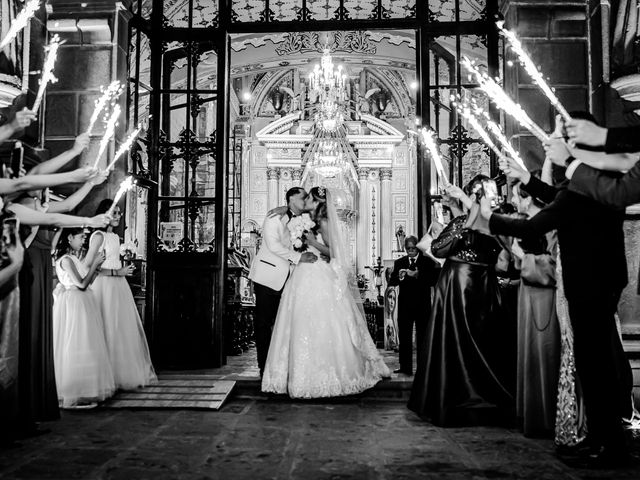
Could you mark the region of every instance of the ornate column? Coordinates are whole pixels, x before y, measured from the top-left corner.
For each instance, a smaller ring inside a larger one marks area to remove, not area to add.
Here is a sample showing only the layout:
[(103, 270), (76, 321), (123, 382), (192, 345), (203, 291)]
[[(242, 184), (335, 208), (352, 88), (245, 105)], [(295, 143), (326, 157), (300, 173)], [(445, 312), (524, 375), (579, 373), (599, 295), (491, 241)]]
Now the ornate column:
[(392, 218), (393, 213), (392, 208), (391, 190), (392, 168), (382, 168), (380, 171), (380, 203), (379, 216), (380, 238), (380, 255), (383, 260), (392, 259), (392, 248), (394, 236)]
[(380, 199), (381, 195), (380, 182), (380, 173), (379, 169), (371, 169), (369, 176), (370, 194), (369, 200), (370, 210), (370, 246), (368, 254), (368, 261), (367, 265), (374, 265), (378, 256), (380, 255), (380, 217)]
[(300, 186), (303, 172), (303, 168), (293, 168), (291, 172), (292, 176), (292, 186)]
[(369, 264), (369, 242), (370, 220), (369, 215), (370, 211), (369, 200), (369, 168), (358, 168), (358, 177), (360, 185), (358, 197), (358, 210), (356, 226), (357, 234), (357, 243), (356, 247), (357, 253), (357, 273), (365, 273), (364, 266)]
[(267, 206), (268, 210), (276, 207), (279, 203), (279, 187), (278, 182), (280, 174), (279, 169), (272, 167), (268, 167), (266, 173), (267, 171)]

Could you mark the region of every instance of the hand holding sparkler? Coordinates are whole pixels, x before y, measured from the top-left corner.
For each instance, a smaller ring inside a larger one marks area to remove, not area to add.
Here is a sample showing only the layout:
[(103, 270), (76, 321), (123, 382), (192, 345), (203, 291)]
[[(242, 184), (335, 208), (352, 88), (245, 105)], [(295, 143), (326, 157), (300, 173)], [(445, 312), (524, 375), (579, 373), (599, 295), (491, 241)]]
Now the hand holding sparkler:
[(10, 27), (7, 33), (0, 43), (0, 49), (2, 49), (8, 45), (17, 35), (20, 31), (26, 27), (32, 17), (33, 17), (40, 7), (40, 0), (30, 0), (16, 17), (12, 23), (11, 21)]
[(25, 128), (29, 126), (37, 117), (35, 113), (29, 110), (25, 106), (21, 111), (17, 111), (13, 120), (10, 125), (13, 130), (20, 130)]
[(595, 147), (605, 146), (608, 132), (606, 128), (597, 125), (589, 120), (578, 119), (574, 119), (566, 123), (566, 130), (569, 140), (570, 145), (574, 147), (579, 144)]
[(90, 138), (88, 134), (84, 133), (76, 137), (74, 144), (71, 150), (77, 155), (81, 153), (89, 146), (90, 142)]
[(508, 177), (517, 179), (526, 185), (529, 181), (531, 176), (530, 172), (516, 161), (514, 159), (507, 156), (503, 156), (503, 157), (499, 159), (499, 167)]
[(49, 44), (45, 49), (48, 52), (44, 63), (42, 76), (40, 80), (39, 87), (34, 104), (31, 110), (36, 114), (44, 97), (44, 94), (48, 83), (56, 83), (57, 79), (53, 74), (58, 51), (59, 47), (62, 43), (59, 36), (56, 33), (52, 38)]

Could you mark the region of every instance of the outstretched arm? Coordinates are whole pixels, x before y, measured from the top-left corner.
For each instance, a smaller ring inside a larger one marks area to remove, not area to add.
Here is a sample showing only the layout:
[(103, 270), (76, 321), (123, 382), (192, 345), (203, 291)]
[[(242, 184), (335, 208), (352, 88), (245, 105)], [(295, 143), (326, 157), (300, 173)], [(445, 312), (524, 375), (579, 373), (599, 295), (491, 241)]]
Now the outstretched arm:
[(12, 179), (4, 178), (0, 179), (0, 194), (9, 194), (32, 190), (38, 190), (49, 187), (70, 183), (85, 181), (94, 174), (92, 170), (82, 168), (71, 172), (43, 175), (30, 175)]
[(95, 186), (104, 182), (108, 176), (108, 172), (100, 172), (98, 175), (86, 183), (71, 195), (64, 200), (50, 203), (49, 212), (52, 213), (64, 213), (69, 212), (76, 208), (81, 201), (85, 198), (93, 188)]
[(76, 138), (73, 147), (57, 156), (34, 167), (28, 172), (28, 175), (37, 174), (47, 174), (56, 172), (62, 168), (74, 158), (80, 154), (89, 144), (90, 138), (88, 134), (82, 134)]
[(567, 175), (572, 172), (569, 189), (576, 192), (594, 199), (599, 202), (615, 208), (623, 208), (629, 205), (640, 202), (640, 163), (636, 163), (624, 176), (617, 177), (583, 164), (579, 164), (576, 169), (571, 169), (571, 165), (567, 170)]
[(53, 213), (45, 213), (31, 209), (19, 204), (10, 204), (7, 209), (15, 214), (22, 224), (26, 225), (35, 226), (40, 225), (45, 226), (68, 227), (73, 227), (92, 226), (98, 228), (108, 224), (108, 218), (104, 215), (100, 215), (93, 217), (83, 217)]

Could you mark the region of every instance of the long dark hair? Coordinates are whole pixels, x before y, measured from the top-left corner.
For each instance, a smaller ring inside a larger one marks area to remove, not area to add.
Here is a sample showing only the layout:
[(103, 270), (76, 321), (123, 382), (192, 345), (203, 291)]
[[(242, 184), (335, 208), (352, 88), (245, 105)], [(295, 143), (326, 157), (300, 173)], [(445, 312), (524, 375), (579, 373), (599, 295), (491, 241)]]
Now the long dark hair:
[(314, 217), (316, 220), (327, 219), (326, 191), (326, 187), (319, 186), (318, 187), (314, 187), (310, 190), (310, 194), (315, 200), (319, 202), (314, 213)]
[(328, 215), (327, 211), (326, 198), (326, 188), (321, 186), (317, 187), (313, 187), (309, 192), (313, 199), (319, 202), (314, 212), (314, 219), (315, 225), (312, 230), (315, 233), (317, 233), (320, 227), (320, 222), (322, 219), (326, 219)]
[(70, 227), (62, 229), (59, 239), (57, 243), (55, 252), (53, 257), (57, 260), (66, 254), (70, 253), (69, 236), (73, 236), (84, 233), (84, 228), (80, 227)]
[(474, 192), (476, 185), (480, 184), (484, 181), (492, 180), (487, 175), (481, 174), (476, 174), (463, 188), (463, 190), (466, 195), (478, 202), (478, 194), (475, 199), (473, 197), (475, 193)]

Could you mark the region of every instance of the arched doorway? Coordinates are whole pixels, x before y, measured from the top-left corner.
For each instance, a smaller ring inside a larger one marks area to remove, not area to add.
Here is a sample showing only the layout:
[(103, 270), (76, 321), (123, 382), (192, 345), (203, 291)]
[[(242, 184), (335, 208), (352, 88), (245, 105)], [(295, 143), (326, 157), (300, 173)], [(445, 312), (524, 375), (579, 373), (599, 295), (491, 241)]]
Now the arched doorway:
[[(443, 152), (449, 160), (449, 177), (458, 184), (479, 169), (493, 169), (490, 155), (452, 111), (449, 99), (451, 93), (475, 95), (457, 63), (465, 55), (472, 55), (487, 66), (491, 75), (498, 76), (498, 36), (494, 24), (498, 0), (403, 1), (375, 0), (346, 0), (258, 1), (136, 0), (131, 7), (129, 86), (129, 124), (146, 123), (147, 137), (140, 147), (147, 152), (133, 165), (139, 175), (148, 178), (148, 196), (138, 215), (147, 219), (147, 318), (151, 319), (149, 334), (156, 363), (161, 367), (198, 367), (219, 366), (225, 363), (225, 302), (228, 248), (241, 235), (243, 178), (242, 169), (247, 126), (236, 120), (246, 114), (240, 94), (247, 76), (233, 71), (230, 54), (234, 42), (254, 46), (263, 42), (302, 57), (317, 49), (314, 33), (334, 32), (333, 41), (362, 48), (368, 32), (386, 45), (410, 49), (413, 56), (408, 63), (396, 60), (395, 69), (414, 70), (415, 94), (403, 102), (401, 91), (393, 82), (402, 78), (375, 64), (375, 55), (363, 52), (374, 60), (362, 80), (388, 88), (389, 98), (380, 95), (376, 100), (378, 113), (394, 102), (405, 107), (405, 130), (429, 124), (438, 134)], [(414, 205), (415, 231), (422, 234), (430, 223), (437, 186), (431, 172), (431, 166), (419, 145), (415, 145), (415, 163), (411, 174), (416, 188), (403, 198), (398, 194), (399, 203)], [(263, 68), (271, 73), (262, 90), (263, 100), (290, 64)], [(293, 95), (279, 99), (294, 102), (297, 90), (291, 89)], [(237, 228), (237, 235), (228, 235)]]

